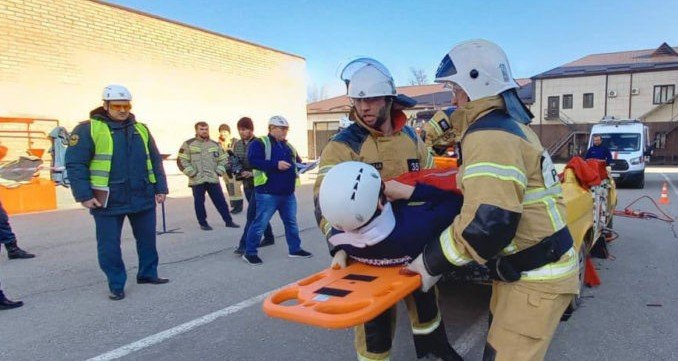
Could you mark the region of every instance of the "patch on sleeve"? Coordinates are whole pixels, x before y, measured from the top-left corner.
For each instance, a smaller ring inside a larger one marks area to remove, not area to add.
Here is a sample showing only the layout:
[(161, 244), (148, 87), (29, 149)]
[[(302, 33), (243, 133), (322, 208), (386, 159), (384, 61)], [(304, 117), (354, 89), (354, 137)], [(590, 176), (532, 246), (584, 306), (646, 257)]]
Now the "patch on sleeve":
[(409, 173), (410, 172), (416, 172), (421, 170), (419, 159), (407, 159), (407, 164)]
[(447, 120), (445, 119), (441, 119), (438, 123), (440, 127), (443, 131), (446, 131), (450, 129), (451, 128)]
[(79, 140), (79, 135), (77, 134), (71, 134), (69, 138), (69, 146), (74, 146), (78, 144)]

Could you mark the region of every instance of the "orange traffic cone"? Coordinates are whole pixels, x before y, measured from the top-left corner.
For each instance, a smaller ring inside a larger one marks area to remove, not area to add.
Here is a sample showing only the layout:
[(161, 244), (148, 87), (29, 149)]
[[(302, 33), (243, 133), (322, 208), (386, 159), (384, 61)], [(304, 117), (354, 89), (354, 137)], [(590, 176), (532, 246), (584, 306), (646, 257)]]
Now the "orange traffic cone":
[(660, 204), (669, 204), (668, 190), (668, 186), (667, 182), (664, 182), (661, 193), (659, 201)]
[(587, 256), (586, 259), (585, 269), (584, 282), (588, 287), (593, 287), (597, 286), (601, 284), (601, 282), (591, 258)]

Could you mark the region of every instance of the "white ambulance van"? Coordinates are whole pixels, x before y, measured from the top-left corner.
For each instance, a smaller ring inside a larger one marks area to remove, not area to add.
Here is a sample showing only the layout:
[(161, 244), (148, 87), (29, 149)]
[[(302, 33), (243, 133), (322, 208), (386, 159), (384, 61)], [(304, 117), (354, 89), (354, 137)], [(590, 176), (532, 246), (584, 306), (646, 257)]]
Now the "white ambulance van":
[(638, 120), (621, 120), (606, 117), (597, 124), (593, 125), (589, 142), (589, 149), (593, 144), (593, 136), (601, 135), (602, 145), (608, 148), (612, 155), (612, 163), (610, 164), (612, 171), (612, 175), (616, 183), (634, 186), (637, 188), (644, 188), (644, 180), (645, 164), (649, 159), (651, 152), (651, 148), (649, 142), (649, 132), (648, 127)]

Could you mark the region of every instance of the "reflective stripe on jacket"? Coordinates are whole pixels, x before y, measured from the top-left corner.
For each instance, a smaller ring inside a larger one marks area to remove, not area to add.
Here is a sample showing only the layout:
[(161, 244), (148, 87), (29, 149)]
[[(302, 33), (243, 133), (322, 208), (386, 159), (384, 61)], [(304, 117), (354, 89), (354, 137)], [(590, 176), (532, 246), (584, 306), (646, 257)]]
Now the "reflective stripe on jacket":
[[(537, 136), (529, 126), (512, 120), (503, 110), (503, 100), (498, 96), (476, 100), (456, 110), (450, 118), (453, 131), (461, 136), (462, 163), (457, 180), (464, 195), (464, 204), (461, 212), (440, 238), (440, 248), (447, 262), (456, 266), (462, 266), (472, 261), (484, 263), (491, 258), (515, 253), (530, 247), (567, 226), (561, 187), (549, 155), (542, 146)], [(571, 248), (557, 261), (536, 269), (522, 273), (520, 283), (540, 282), (536, 288), (556, 293), (574, 293), (578, 292), (577, 279), (577, 254)]]
[[(89, 166), (90, 172), (90, 183), (95, 186), (106, 187), (109, 185), (109, 178), (114, 147), (110, 127), (103, 121), (95, 119), (91, 119), (90, 130), (95, 149), (94, 155)], [(148, 179), (153, 184), (157, 183), (150, 157), (149, 146), (149, 132), (145, 125), (137, 122), (134, 127), (141, 137), (143, 142), (146, 153), (146, 166), (148, 173)]]
[(189, 177), (189, 186), (207, 183), (219, 183), (220, 176), (226, 173), (226, 168), (228, 155), (218, 143), (210, 139), (204, 140), (198, 137), (187, 140), (183, 143), (179, 151), (177, 159), (177, 164), (180, 170)]
[[(268, 179), (265, 171), (254, 169), (253, 172), (254, 181), (254, 186), (261, 186), (267, 183)], [(298, 154), (296, 150), (289, 142), (284, 142), (287, 146), (292, 152), (292, 159), (293, 157), (292, 167), (294, 167), (296, 178), (295, 182), (295, 186), (299, 186), (300, 184), (298, 169), (296, 166), (296, 161), (298, 157)], [(265, 161), (271, 161), (271, 153), (272, 151), (269, 136), (263, 136), (258, 138), (262, 142), (264, 146)]]

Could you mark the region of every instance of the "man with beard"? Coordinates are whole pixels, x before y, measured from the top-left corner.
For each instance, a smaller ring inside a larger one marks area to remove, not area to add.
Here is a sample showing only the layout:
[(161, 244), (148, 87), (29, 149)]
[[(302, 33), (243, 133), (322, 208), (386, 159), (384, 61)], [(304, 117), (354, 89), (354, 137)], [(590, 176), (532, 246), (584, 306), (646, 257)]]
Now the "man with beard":
[[(352, 106), (349, 117), (354, 123), (334, 136), (322, 152), (319, 165), (319, 173), (314, 186), (314, 198), (317, 222), (326, 239), (343, 232), (335, 228), (323, 217), (319, 202), (319, 190), (325, 176), (334, 166), (347, 161), (358, 161), (370, 164), (378, 171), (382, 179), (388, 180), (404, 173), (433, 167), (433, 158), (412, 127), (406, 125), (407, 117), (401, 109), (414, 106), (416, 102), (408, 97), (397, 94), (393, 79), (386, 67), (374, 59), (362, 58), (349, 63), (342, 72), (342, 79), (347, 83), (348, 93)], [(442, 345), (447, 346), (444, 327), (440, 322), (440, 314), (437, 310), (437, 289), (426, 292), (416, 292), (406, 298), (406, 304), (411, 315), (421, 314), (418, 310), (427, 310), (425, 317), (412, 316), (411, 322), (417, 356), (422, 357), (433, 354), (446, 360), (453, 360), (457, 356), (451, 348), (438, 347)], [(355, 347), (359, 359), (380, 360), (389, 360), (395, 321), (395, 313), (393, 307), (369, 322), (355, 328)], [(333, 260), (331, 264), (346, 264), (347, 254), (328, 243)], [(446, 342), (433, 343), (429, 340), (438, 340)]]

